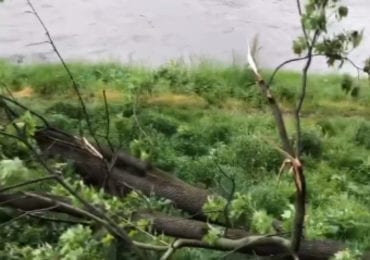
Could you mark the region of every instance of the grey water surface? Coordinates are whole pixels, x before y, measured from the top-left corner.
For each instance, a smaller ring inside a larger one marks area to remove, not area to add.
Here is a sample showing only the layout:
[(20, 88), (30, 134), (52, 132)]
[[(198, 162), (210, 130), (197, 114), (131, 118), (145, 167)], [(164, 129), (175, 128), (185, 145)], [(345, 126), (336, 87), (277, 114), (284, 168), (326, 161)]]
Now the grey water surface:
[[(263, 67), (272, 68), (284, 60), (294, 57), (291, 50), (292, 42), (300, 32), (299, 19), (296, 9), (295, 1), (281, 0), (81, 0), (32, 0), (50, 31), (58, 48), (66, 60), (133, 62), (150, 66), (162, 64), (172, 59), (181, 58), (186, 62), (202, 58), (210, 58), (232, 63), (239, 56), (242, 62), (245, 55), (247, 38), (250, 42), (257, 33), (260, 45), (259, 62)], [(46, 39), (45, 33), (24, 0), (5, 0), (0, 6), (0, 57), (19, 63), (56, 61), (56, 57)], [(354, 29), (365, 29), (363, 44), (349, 56), (360, 66), (370, 53), (370, 14), (370, 0), (347, 0), (350, 10), (349, 17), (339, 26), (332, 26), (331, 30)], [(315, 71), (326, 71), (327, 67), (324, 60), (319, 60), (312, 65)], [(300, 63), (289, 67), (295, 69), (301, 69)], [(350, 67), (344, 67), (348, 71), (355, 71)]]

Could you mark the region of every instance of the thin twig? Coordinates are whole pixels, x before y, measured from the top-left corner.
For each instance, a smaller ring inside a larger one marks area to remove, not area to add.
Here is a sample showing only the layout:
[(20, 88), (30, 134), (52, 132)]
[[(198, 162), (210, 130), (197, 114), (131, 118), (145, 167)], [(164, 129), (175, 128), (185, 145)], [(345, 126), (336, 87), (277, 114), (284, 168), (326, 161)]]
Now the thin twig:
[[(235, 178), (226, 173), (216, 160), (213, 160), (219, 170), (223, 176), (229, 180), (231, 184), (231, 190), (228, 195), (226, 204), (223, 211), (225, 219), (226, 225), (227, 227), (231, 227), (232, 225), (229, 215), (229, 213), (231, 202), (234, 197), (235, 192), (236, 188)], [(226, 228), (226, 230), (225, 233), (227, 230)]]
[(106, 124), (105, 139), (110, 148), (112, 153), (114, 153), (114, 147), (110, 140), (110, 115), (108, 102), (105, 89), (104, 89), (102, 93), (103, 93), (104, 104), (105, 110)]
[(79, 89), (79, 86), (72, 73), (60, 53), (48, 29), (40, 16), (30, 0), (26, 0), (32, 11), (35, 16), (44, 30), (49, 42), (65, 70), (70, 79), (72, 83), (72, 86), (75, 92), (78, 97), (81, 107), (83, 113), (85, 118), (90, 135), (92, 136), (96, 144), (100, 147), (99, 141), (96, 136), (94, 132), (86, 106), (81, 93)]
[(14, 189), (29, 185), (36, 183), (37, 183), (49, 180), (55, 180), (55, 176), (48, 176), (44, 177), (28, 181), (20, 183), (0, 189), (0, 193), (1, 193)]
[(319, 32), (320, 31), (316, 30), (312, 40), (312, 42), (308, 49), (307, 60), (302, 73), (302, 88), (298, 103), (296, 107), (295, 114), (296, 123), (297, 139), (296, 150), (295, 157), (298, 158), (300, 157), (301, 147), (301, 131), (300, 114), (306, 94), (308, 77), (308, 71), (310, 67), (312, 60), (313, 56), (313, 51)]
[(57, 205), (53, 205), (53, 206), (45, 208), (39, 209), (28, 211), (26, 211), (17, 216), (13, 218), (8, 221), (1, 223), (0, 226), (1, 227), (8, 225), (12, 222), (13, 222), (19, 219), (29, 215), (29, 214), (37, 212), (48, 211), (54, 209), (58, 207)]
[(19, 117), (19, 115), (12, 109), (10, 107), (5, 101), (4, 99), (0, 98), (0, 107), (1, 105), (4, 109), (9, 122), (13, 126), (17, 133), (17, 135), (21, 136), (23, 133), (23, 132), (17, 124), (16, 125), (15, 119)]
[(282, 112), (279, 105), (276, 101), (270, 90), (269, 86), (260, 74), (250, 51), (250, 48), (248, 44), (247, 49), (248, 49), (247, 54), (247, 59), (248, 63), (251, 67), (255, 75), (256, 81), (260, 88), (263, 94), (267, 100), (274, 116), (278, 130), (280, 138), (282, 142), (284, 151), (293, 156), (294, 150), (290, 142)]
[(0, 98), (10, 102), (21, 108), (26, 111), (28, 111), (33, 115), (40, 119), (46, 127), (49, 127), (49, 125), (46, 119), (42, 116), (36, 112), (32, 110), (27, 107), (26, 107), (17, 101), (13, 99), (7, 97), (3, 95), (0, 95)]
[(142, 127), (137, 115), (137, 110), (138, 96), (137, 92), (135, 92), (135, 96), (133, 104), (133, 116), (138, 128), (145, 138), (148, 140), (149, 144), (153, 146), (154, 144), (154, 143), (150, 137), (144, 130)]
[(300, 21), (302, 33), (304, 34), (304, 36), (307, 46), (311, 45), (310, 44), (308, 34), (304, 24), (303, 18), (303, 14), (300, 0), (296, 0), (297, 7), (299, 16), (300, 16)]
[(359, 66), (353, 61), (349, 58), (348, 57), (344, 57), (344, 60), (348, 61), (356, 70), (357, 72), (357, 80), (360, 81), (360, 72), (363, 72), (364, 70), (363, 68)]
[[(271, 86), (276, 75), (283, 67), (290, 63), (304, 60), (308, 58), (307, 54), (306, 56), (297, 58), (293, 58), (285, 61), (278, 65), (274, 70), (268, 81), (268, 86)], [(311, 55), (314, 56), (321, 56), (318, 54), (314, 54), (316, 55)]]
[(78, 224), (87, 225), (91, 225), (92, 223), (87, 221), (77, 220), (65, 219), (53, 218), (42, 216), (41, 216), (34, 214), (30, 213), (32, 214), (28, 214), (28, 216), (41, 220), (46, 221), (61, 223), (72, 224)]

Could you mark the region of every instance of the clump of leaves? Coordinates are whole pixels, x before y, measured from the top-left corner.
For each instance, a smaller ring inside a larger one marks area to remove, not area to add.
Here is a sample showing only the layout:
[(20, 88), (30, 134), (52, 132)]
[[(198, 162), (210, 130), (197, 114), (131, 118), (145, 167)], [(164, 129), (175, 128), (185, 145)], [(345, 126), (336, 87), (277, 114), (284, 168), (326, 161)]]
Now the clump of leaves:
[(365, 148), (370, 149), (370, 123), (368, 122), (362, 122), (359, 127), (356, 133), (355, 138), (356, 143), (360, 145), (363, 145)]
[(203, 211), (211, 221), (213, 221), (220, 220), (224, 215), (223, 213), (227, 203), (226, 199), (220, 196), (208, 196), (207, 201), (203, 206)]
[[(327, 26), (334, 17), (338, 22), (348, 15), (348, 7), (339, 4), (340, 1), (314, 0), (308, 0), (304, 12), (302, 15), (302, 25), (305, 31), (305, 36), (315, 35), (310, 37), (312, 39), (306, 39), (306, 37), (300, 36), (293, 43), (293, 49), (294, 53), (301, 55), (308, 50), (312, 48), (313, 52), (312, 54), (318, 54), (325, 55), (329, 66), (333, 66), (336, 61), (340, 61), (340, 67), (345, 62), (348, 51), (357, 47), (358, 47), (363, 37), (363, 31), (356, 30), (346, 31), (332, 35), (327, 35)], [(334, 12), (335, 16), (331, 16)]]
[(316, 132), (310, 131), (308, 132), (303, 132), (301, 138), (301, 152), (304, 154), (311, 156), (315, 158), (320, 158), (323, 152), (323, 143), (320, 137)]
[(78, 104), (67, 102), (59, 101), (61, 102), (58, 102), (49, 107), (46, 111), (48, 113), (58, 114), (62, 114), (75, 119), (79, 119), (81, 115), (81, 109)]
[(288, 102), (293, 103), (296, 98), (297, 95), (296, 90), (295, 88), (290, 87), (286, 85), (282, 85), (277, 88), (277, 93), (278, 97), (284, 101)]
[(353, 84), (353, 80), (351, 76), (352, 75), (346, 74), (342, 77), (341, 87), (343, 91), (347, 94), (349, 93), (352, 88)]
[(189, 82), (189, 73), (185, 66), (182, 64), (178, 62), (173, 61), (168, 64), (161, 67), (156, 71), (154, 73), (153, 79), (155, 83), (161, 85), (159, 84), (167, 83), (170, 87), (171, 88), (181, 90), (181, 87), (185, 85)]
[(357, 250), (356, 250), (347, 249), (340, 251), (335, 254), (334, 257), (330, 258), (330, 260), (359, 260), (364, 258), (362, 258), (362, 254), (361, 252)]
[(351, 96), (352, 98), (356, 98), (359, 97), (360, 93), (360, 87), (357, 85), (353, 87), (351, 91)]
[(272, 216), (268, 215), (266, 211), (264, 210), (258, 210), (260, 211), (255, 211), (252, 217), (251, 226), (252, 224), (252, 230), (258, 233), (259, 234), (265, 234), (273, 232), (273, 222), (274, 220)]
[(150, 127), (162, 133), (167, 136), (171, 136), (175, 134), (177, 132), (177, 128), (179, 123), (173, 118), (164, 114), (149, 112), (145, 113), (141, 113), (140, 116), (140, 122), (143, 126), (148, 127)]

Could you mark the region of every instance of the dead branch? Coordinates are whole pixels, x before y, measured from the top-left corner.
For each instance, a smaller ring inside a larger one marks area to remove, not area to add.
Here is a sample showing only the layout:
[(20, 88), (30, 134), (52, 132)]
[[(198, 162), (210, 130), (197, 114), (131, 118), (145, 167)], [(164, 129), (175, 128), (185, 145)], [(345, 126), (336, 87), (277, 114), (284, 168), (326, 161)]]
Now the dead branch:
[[(236, 247), (238, 252), (249, 254), (256, 254), (262, 256), (288, 256), (289, 252), (283, 244), (287, 241), (281, 240), (278, 244), (275, 236), (256, 236), (244, 230), (238, 229), (228, 229), (225, 235), (215, 244), (211, 245), (201, 240), (208, 233), (208, 226), (205, 222), (169, 216), (156, 212), (137, 212), (132, 219), (147, 219), (151, 220), (154, 233), (161, 233), (179, 239), (172, 246), (176, 249), (187, 247), (206, 248), (216, 250), (227, 251), (234, 250)], [(53, 212), (61, 213), (81, 219), (91, 219), (91, 214), (86, 210), (82, 210), (72, 206), (68, 200), (62, 197), (36, 193), (16, 193), (12, 194), (0, 194), (0, 204), (6, 206), (25, 211), (31, 211), (46, 208)], [(345, 245), (339, 242), (329, 240), (319, 241), (311, 241), (303, 240), (298, 255), (299, 259), (304, 260), (321, 260), (328, 259), (337, 252), (345, 249)], [(150, 250), (167, 251), (169, 246), (155, 246), (134, 241), (135, 246)], [(370, 256), (369, 252), (366, 252), (363, 259)], [(245, 241), (252, 241), (255, 240), (253, 244), (249, 244)], [(101, 221), (101, 219), (96, 219), (93, 221)]]
[[(286, 125), (284, 121), (283, 114), (279, 106), (271, 92), (268, 85), (259, 73), (252, 56), (250, 52), (249, 45), (247, 55), (248, 61), (255, 75), (257, 84), (258, 84), (263, 94), (267, 100), (273, 113), (283, 147), (283, 153), (287, 153), (286, 159), (290, 160), (292, 165), (294, 180), (296, 188), (295, 211), (292, 236), (291, 241), (293, 252), (299, 252), (300, 243), (302, 238), (306, 207), (306, 183), (303, 171), (303, 165), (294, 153), (293, 145), (290, 142), (286, 128)], [(309, 57), (308, 68), (313, 56)], [(300, 128), (297, 128), (297, 133), (300, 133)], [(298, 120), (299, 118), (299, 111), (297, 108), (298, 114)], [(302, 100), (304, 99), (304, 94)]]
[[(59, 51), (47, 27), (34, 6), (31, 1), (32, 0), (26, 0), (32, 11), (38, 21), (42, 27), (48, 39), (48, 41), (52, 47), (53, 50), (56, 54), (72, 83), (72, 86), (77, 96), (80, 103), (81, 109), (87, 124), (87, 127), (89, 131), (89, 133), (92, 137), (97, 145), (100, 146), (98, 138), (97, 138), (94, 130), (93, 129), (91, 121), (84, 101), (81, 94), (79, 86), (72, 73)], [(79, 130), (82, 131), (82, 129)]]

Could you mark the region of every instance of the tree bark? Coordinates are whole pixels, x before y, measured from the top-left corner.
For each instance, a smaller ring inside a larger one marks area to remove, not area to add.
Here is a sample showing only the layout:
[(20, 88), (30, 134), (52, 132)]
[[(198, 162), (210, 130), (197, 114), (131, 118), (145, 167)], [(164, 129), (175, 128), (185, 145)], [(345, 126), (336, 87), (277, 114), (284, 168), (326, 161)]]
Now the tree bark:
[[(196, 241), (182, 246), (185, 247), (194, 247), (205, 248), (224, 251), (231, 249), (217, 245), (211, 245), (201, 240), (207, 233), (209, 228), (207, 223), (201, 221), (172, 216), (168, 216), (162, 213), (156, 212), (144, 211), (133, 214), (133, 220), (146, 219), (152, 221), (152, 232), (161, 233), (175, 238), (184, 239), (190, 239)], [(0, 194), (0, 205), (17, 209), (25, 212), (46, 209), (48, 208), (50, 212), (60, 213), (72, 216), (75, 218), (86, 218), (86, 216), (68, 207), (63, 207), (63, 204), (58, 207), (53, 207), (57, 204), (52, 201), (47, 202), (36, 197), (31, 197), (20, 192), (11, 194)], [(298, 255), (301, 260), (320, 260), (329, 259), (337, 252), (346, 248), (345, 244), (337, 241), (329, 240), (303, 240), (299, 251)], [(253, 245), (237, 249), (238, 252), (248, 254), (255, 254), (261, 256), (273, 256), (280, 259), (289, 259), (285, 248), (274, 243), (262, 241), (259, 243), (253, 243)], [(228, 229), (225, 233), (224, 237), (228, 239), (235, 240), (253, 235), (248, 231), (241, 229)], [(39, 194), (42, 196), (66, 203), (71, 203), (63, 197), (46, 194)], [(362, 259), (370, 259), (370, 252), (366, 252)]]
[[(171, 200), (177, 208), (181, 209), (201, 218), (206, 216), (202, 213), (202, 208), (209, 194), (207, 190), (194, 187), (170, 174), (162, 171), (154, 167), (148, 166), (143, 162), (123, 152), (118, 153), (117, 159), (114, 165), (110, 171), (108, 166), (110, 162), (106, 161), (91, 153), (85, 146), (81, 140), (56, 129), (46, 128), (36, 132), (34, 136), (38, 144), (47, 156), (48, 155), (60, 157), (64, 160), (72, 160), (78, 172), (86, 183), (98, 187), (104, 187), (106, 192), (116, 196), (123, 196), (132, 189), (140, 191), (148, 196), (155, 195)], [(95, 147), (106, 159), (110, 160), (116, 156), (107, 149)]]
[[(108, 149), (94, 146), (92, 151), (83, 139), (75, 137), (53, 128), (38, 129), (34, 136), (41, 149), (46, 155), (60, 157), (64, 160), (71, 160), (74, 164), (77, 172), (87, 184), (97, 187), (103, 187), (107, 193), (122, 197), (132, 189), (140, 191), (149, 196), (154, 194), (171, 200), (177, 208), (181, 209), (197, 216), (204, 220), (205, 216), (201, 210), (210, 193), (206, 190), (194, 187), (175, 177), (123, 152), (115, 154)], [(209, 228), (206, 222), (163, 215), (159, 213), (136, 213), (135, 218), (151, 219), (153, 223), (153, 228), (156, 232), (163, 233), (171, 237), (197, 240), (197, 243), (189, 246), (207, 248), (218, 250), (227, 250), (223, 247), (209, 245), (201, 240)], [(327, 259), (339, 251), (344, 249), (345, 245), (339, 242), (329, 240), (319, 241), (308, 241), (304, 240), (299, 251), (300, 259)], [(286, 255), (286, 249), (274, 243), (253, 244), (253, 246), (237, 249), (245, 253), (252, 253), (263, 256), (279, 256)], [(4, 203), (3, 204), (25, 210), (29, 210), (36, 205), (34, 199), (19, 197), (16, 201)], [(227, 229), (226, 238), (237, 239), (250, 235), (247, 231), (240, 229)], [(73, 216), (74, 212), (68, 212), (61, 208), (56, 208), (55, 211), (60, 211)], [(9, 199), (8, 195), (0, 194), (0, 200)], [(44, 204), (38, 205), (42, 208), (48, 207)], [(368, 253), (364, 259), (370, 256)]]

